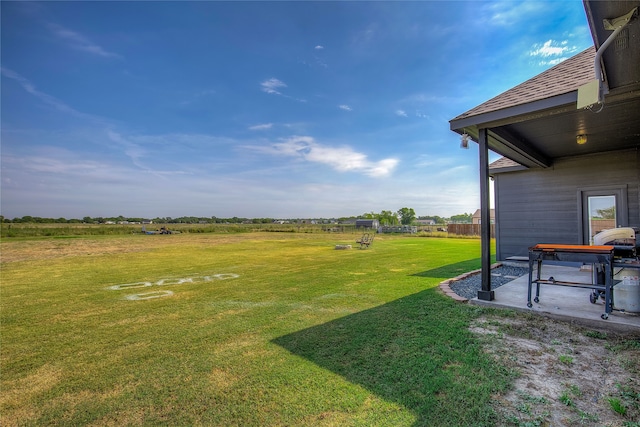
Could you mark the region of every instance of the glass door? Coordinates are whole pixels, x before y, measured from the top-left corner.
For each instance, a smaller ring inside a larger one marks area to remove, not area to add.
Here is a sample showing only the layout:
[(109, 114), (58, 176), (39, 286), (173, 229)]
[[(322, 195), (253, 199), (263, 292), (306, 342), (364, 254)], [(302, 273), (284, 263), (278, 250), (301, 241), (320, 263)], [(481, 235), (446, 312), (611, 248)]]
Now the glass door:
[(616, 216), (616, 197), (613, 195), (608, 195), (604, 196), (588, 196), (587, 199), (589, 244), (593, 244), (593, 236), (604, 230), (615, 228), (617, 227)]
[(579, 190), (579, 195), (580, 225), (583, 244), (589, 245), (593, 243), (593, 237), (600, 232), (604, 230), (628, 226), (627, 192), (625, 186), (593, 189), (583, 189)]

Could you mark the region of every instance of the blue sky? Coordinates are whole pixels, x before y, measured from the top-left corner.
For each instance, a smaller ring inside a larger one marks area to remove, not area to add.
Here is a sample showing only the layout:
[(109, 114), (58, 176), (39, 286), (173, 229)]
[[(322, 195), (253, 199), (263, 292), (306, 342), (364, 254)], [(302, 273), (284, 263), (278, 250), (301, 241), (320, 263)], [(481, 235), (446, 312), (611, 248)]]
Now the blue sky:
[(479, 206), (477, 145), (462, 151), (459, 136), (449, 130), (448, 120), (593, 45), (581, 1), (537, 1), (315, 2), (1, 2), (1, 104), (1, 214), (9, 218), (25, 216), (80, 218), (85, 216), (168, 217), (190, 216), (299, 218), (348, 216), (410, 207), (419, 215), (448, 216), (475, 211)]

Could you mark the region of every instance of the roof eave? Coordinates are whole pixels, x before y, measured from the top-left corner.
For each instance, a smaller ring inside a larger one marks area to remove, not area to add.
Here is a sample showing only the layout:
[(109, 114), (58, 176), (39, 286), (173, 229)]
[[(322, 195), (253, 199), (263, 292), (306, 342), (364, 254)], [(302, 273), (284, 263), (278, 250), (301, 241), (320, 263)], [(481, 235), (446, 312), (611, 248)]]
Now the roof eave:
[(567, 93), (503, 109), (466, 117), (451, 119), (449, 129), (460, 134), (465, 133), (469, 134), (477, 142), (478, 129), (484, 128), (489, 130), (489, 145), (492, 150), (527, 167), (549, 167), (553, 163), (550, 159), (538, 151), (527, 141), (519, 140), (503, 131), (493, 130), (498, 127), (534, 119), (538, 119), (575, 110), (577, 99), (577, 91), (572, 91)]
[(527, 170), (528, 168), (522, 165), (518, 165), (516, 166), (502, 167), (494, 168), (490, 167), (489, 172), (490, 176), (497, 174), (512, 172)]
[(503, 109), (461, 118), (455, 118), (450, 121), (450, 129), (460, 134), (464, 133), (465, 129), (470, 127), (491, 129), (493, 127), (516, 123), (534, 118), (539, 118), (574, 109), (577, 101), (577, 91), (573, 91), (567, 93)]

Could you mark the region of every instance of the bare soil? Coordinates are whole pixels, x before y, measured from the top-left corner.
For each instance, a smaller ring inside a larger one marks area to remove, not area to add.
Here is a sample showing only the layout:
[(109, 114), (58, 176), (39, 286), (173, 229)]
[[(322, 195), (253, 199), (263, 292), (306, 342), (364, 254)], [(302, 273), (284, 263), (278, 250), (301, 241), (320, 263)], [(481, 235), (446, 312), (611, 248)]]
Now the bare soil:
[(482, 317), (472, 325), (471, 330), (482, 337), (486, 351), (510, 369), (517, 377), (514, 388), (507, 395), (495, 396), (495, 409), (503, 420), (501, 425), (510, 426), (640, 426), (640, 335), (620, 335), (602, 330), (593, 330), (535, 315), (517, 314), (511, 317)]

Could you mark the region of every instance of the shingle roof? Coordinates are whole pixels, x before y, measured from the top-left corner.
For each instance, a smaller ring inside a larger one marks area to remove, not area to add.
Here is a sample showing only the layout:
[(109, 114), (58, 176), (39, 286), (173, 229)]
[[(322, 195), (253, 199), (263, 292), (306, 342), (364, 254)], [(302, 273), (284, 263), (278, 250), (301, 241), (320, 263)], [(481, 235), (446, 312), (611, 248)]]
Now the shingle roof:
[(510, 159), (505, 157), (501, 157), (501, 158), (491, 163), (489, 166), (490, 169), (494, 169), (507, 168), (522, 166), (518, 163)]
[(595, 78), (594, 70), (595, 48), (591, 47), (511, 89), (473, 108), (453, 119), (452, 121), (508, 108), (576, 91), (582, 85)]
[(519, 163), (506, 157), (502, 157), (488, 165), (491, 176), (497, 173), (516, 171), (527, 169), (526, 167)]

